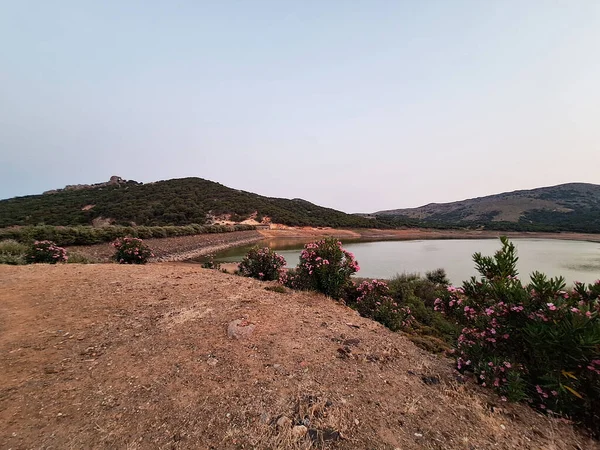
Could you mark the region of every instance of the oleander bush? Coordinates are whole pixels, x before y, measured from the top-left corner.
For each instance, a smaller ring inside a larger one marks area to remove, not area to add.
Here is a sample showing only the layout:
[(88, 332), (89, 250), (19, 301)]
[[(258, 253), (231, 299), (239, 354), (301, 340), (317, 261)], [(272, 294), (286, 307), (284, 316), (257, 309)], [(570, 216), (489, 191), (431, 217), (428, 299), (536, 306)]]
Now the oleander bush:
[(219, 270), (221, 269), (221, 264), (217, 261), (215, 261), (215, 255), (213, 254), (207, 254), (205, 257), (204, 261), (202, 262), (201, 267), (206, 269)]
[(146, 264), (149, 258), (153, 257), (154, 255), (151, 250), (142, 240), (143, 239), (128, 237), (116, 239), (111, 245), (116, 249), (112, 259), (121, 264)]
[(27, 250), (25, 258), (27, 263), (46, 263), (50, 264), (65, 263), (69, 260), (65, 249), (56, 245), (53, 241), (45, 240), (43, 241), (35, 241)]
[(448, 286), (446, 292), (435, 301), (435, 307), (463, 328), (457, 339), (457, 369), (474, 373), (480, 384), (495, 389), (503, 400), (526, 401), (539, 410), (549, 411), (586, 423), (596, 434), (600, 434), (600, 279), (592, 284), (575, 283), (574, 288), (566, 289), (563, 277), (549, 278), (537, 271), (532, 274), (529, 282), (522, 282), (518, 277), (516, 266), (518, 260), (515, 246), (505, 238), (501, 238), (502, 248), (491, 257), (476, 253), (473, 257), (480, 278), (473, 277), (460, 287)]
[(239, 265), (238, 270), (239, 274), (243, 276), (256, 278), (260, 280), (270, 281), (279, 280), (286, 264), (285, 258), (278, 254), (268, 247), (260, 248), (254, 246), (242, 260)]
[(369, 281), (363, 281), (356, 289), (358, 295), (354, 306), (361, 315), (377, 321), (394, 331), (408, 328), (412, 320), (411, 311), (409, 307), (399, 305), (391, 295), (387, 282), (376, 280)]
[(308, 289), (317, 291), (336, 299), (341, 299), (350, 282), (350, 277), (360, 269), (352, 253), (343, 249), (341, 242), (335, 238), (327, 238), (315, 242), (306, 244), (300, 255), (300, 261), (295, 271), (287, 273), (282, 280), (283, 284), (289, 287), (297, 289)]

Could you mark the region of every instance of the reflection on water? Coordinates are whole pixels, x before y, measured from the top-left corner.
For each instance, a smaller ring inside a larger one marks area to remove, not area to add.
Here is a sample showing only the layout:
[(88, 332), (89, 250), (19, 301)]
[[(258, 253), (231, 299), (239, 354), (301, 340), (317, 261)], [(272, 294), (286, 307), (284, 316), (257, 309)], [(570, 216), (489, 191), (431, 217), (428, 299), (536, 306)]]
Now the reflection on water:
[[(464, 240), (369, 241), (344, 240), (344, 247), (354, 253), (361, 267), (359, 277), (389, 278), (399, 273), (422, 273), (441, 267), (445, 269), (453, 283), (458, 284), (476, 273), (472, 259), (472, 253), (479, 252), (485, 255), (491, 255), (501, 247), (498, 239), (470, 239)], [(592, 282), (600, 278), (600, 243), (564, 240), (544, 239), (514, 239), (519, 257), (518, 267), (521, 278), (526, 279), (535, 270), (545, 273), (550, 276), (564, 276), (568, 283), (575, 281)], [(285, 257), (289, 267), (294, 267), (298, 263), (300, 251), (304, 244), (315, 239), (270, 239), (258, 243), (262, 246), (269, 246)], [(235, 262), (240, 260), (252, 246), (251, 245), (226, 250), (217, 254), (216, 259), (221, 262)]]

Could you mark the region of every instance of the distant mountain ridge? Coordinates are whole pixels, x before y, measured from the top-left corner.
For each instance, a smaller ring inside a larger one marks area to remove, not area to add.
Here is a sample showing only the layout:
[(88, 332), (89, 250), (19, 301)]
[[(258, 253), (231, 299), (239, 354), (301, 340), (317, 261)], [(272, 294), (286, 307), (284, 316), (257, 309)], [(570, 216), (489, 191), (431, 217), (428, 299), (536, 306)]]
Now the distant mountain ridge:
[(525, 227), (529, 226), (573, 231), (592, 232), (600, 232), (600, 185), (585, 183), (569, 183), (555, 186), (509, 192), (448, 203), (432, 203), (417, 208), (395, 209), (376, 212), (371, 215), (378, 218), (395, 218), (435, 224), (457, 226), (479, 226), (487, 228), (502, 228), (508, 224), (517, 224)]
[(108, 182), (85, 185), (72, 185), (42, 194), (0, 200), (0, 227), (35, 225), (73, 226), (78, 225), (125, 225), (156, 226), (225, 223), (269, 223), (298, 226), (353, 228), (382, 228), (415, 227), (446, 229), (482, 229), (506, 231), (564, 231), (600, 233), (600, 184), (572, 183), (529, 190), (522, 190), (448, 203), (434, 203), (415, 208), (387, 210), (369, 214), (348, 214), (334, 209), (322, 207), (305, 200), (268, 197), (228, 187), (219, 183), (199, 178), (174, 179), (144, 184), (114, 176)]

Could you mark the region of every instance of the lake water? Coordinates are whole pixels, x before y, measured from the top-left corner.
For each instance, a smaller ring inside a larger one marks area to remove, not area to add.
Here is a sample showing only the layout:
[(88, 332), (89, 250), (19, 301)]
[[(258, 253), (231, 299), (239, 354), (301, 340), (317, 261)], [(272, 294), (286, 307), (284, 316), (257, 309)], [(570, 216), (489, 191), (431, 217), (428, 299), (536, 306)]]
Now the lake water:
[[(480, 252), (484, 255), (491, 255), (500, 248), (500, 241), (496, 239), (474, 239), (460, 240), (447, 240), (378, 241), (374, 242), (344, 241), (344, 248), (354, 253), (361, 268), (357, 275), (361, 277), (378, 278), (389, 278), (399, 273), (421, 273), (441, 267), (445, 269), (452, 283), (458, 284), (476, 273), (472, 259), (473, 253)], [(536, 270), (551, 276), (564, 276), (568, 284), (575, 281), (592, 282), (600, 278), (600, 243), (581, 241), (546, 239), (513, 239), (512, 242), (516, 245), (519, 258), (518, 269), (521, 279), (528, 279), (530, 273)], [(269, 246), (285, 257), (289, 267), (295, 267), (299, 260), (300, 251), (306, 241), (274, 239), (258, 243), (262, 246)], [(239, 262), (250, 247), (245, 246), (229, 249), (216, 255), (215, 259), (221, 262)]]

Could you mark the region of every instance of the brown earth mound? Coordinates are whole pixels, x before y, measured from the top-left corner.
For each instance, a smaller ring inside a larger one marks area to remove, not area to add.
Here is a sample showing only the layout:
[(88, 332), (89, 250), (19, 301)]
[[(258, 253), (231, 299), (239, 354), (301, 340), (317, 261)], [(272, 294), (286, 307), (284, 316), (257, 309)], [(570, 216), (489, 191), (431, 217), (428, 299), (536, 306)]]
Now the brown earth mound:
[(469, 381), (464, 382), (453, 372), (450, 360), (420, 350), (401, 334), (394, 333), (321, 295), (295, 292), (280, 293), (266, 290), (269, 284), (177, 263), (164, 263), (145, 266), (79, 265), (0, 267), (0, 448), (161, 448), (226, 448), (455, 449), (527, 449), (598, 448), (597, 444), (559, 420), (547, 418), (522, 405), (505, 404)]

